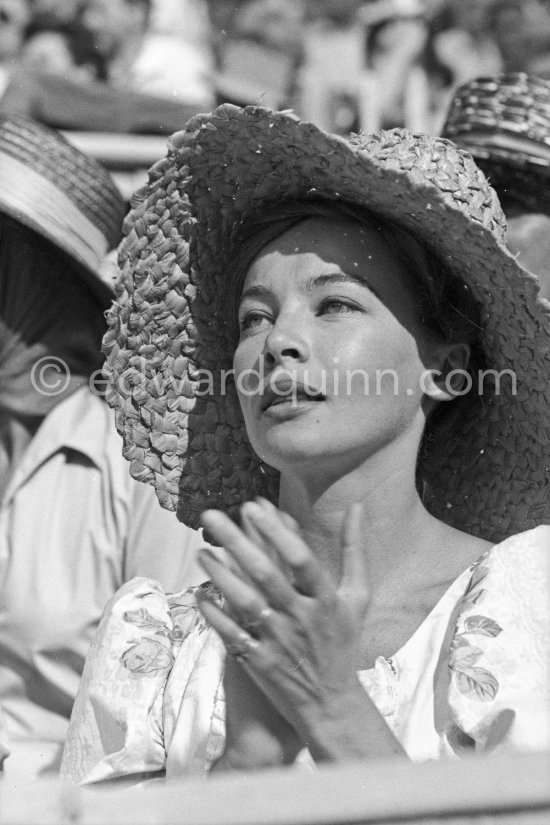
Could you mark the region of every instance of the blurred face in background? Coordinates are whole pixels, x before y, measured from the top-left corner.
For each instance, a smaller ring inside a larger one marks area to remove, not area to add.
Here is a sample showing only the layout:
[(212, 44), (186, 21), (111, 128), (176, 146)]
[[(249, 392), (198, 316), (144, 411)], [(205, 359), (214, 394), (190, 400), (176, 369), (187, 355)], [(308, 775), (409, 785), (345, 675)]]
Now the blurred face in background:
[(459, 26), (475, 36), (486, 29), (488, 20), (488, 0), (452, 0), (450, 6), (454, 19), (455, 25)]
[(389, 61), (393, 64), (397, 61), (412, 61), (420, 55), (428, 40), (428, 28), (425, 20), (418, 18), (397, 17), (389, 20), (377, 28), (376, 35), (370, 45), (370, 58), (374, 69), (380, 64), (384, 65)]
[(40, 15), (48, 15), (62, 22), (71, 21), (76, 17), (82, 0), (32, 0), (32, 6), (33, 14)]
[(149, 4), (145, 2), (132, 2), (128, 0), (86, 0), (81, 17), (83, 24), (91, 33), (100, 52), (107, 56), (115, 55), (126, 38), (145, 31), (148, 20), (148, 10)]
[(75, 69), (73, 58), (66, 39), (61, 33), (53, 31), (44, 31), (37, 34), (27, 41), (23, 47), (22, 60), (24, 66), (38, 72), (61, 74)]
[(0, 61), (7, 61), (18, 57), (22, 46), (23, 38), (25, 27), (30, 17), (29, 9), (26, 0), (0, 0)]

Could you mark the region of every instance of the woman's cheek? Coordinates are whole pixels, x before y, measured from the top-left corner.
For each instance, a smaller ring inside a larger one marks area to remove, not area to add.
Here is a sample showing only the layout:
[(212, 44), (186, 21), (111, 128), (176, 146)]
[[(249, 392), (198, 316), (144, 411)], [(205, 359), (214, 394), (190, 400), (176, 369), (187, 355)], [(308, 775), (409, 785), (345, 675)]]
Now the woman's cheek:
[[(333, 358), (334, 368), (327, 371), (328, 389), (331, 393), (331, 382), (338, 387), (338, 395), (398, 395), (402, 389), (419, 386), (419, 371), (423, 368), (415, 345), (412, 347), (409, 335), (403, 336), (397, 335), (393, 337), (382, 337), (378, 340), (361, 341), (360, 345), (348, 347), (343, 350), (339, 348), (337, 358)], [(405, 393), (408, 397), (414, 393)]]

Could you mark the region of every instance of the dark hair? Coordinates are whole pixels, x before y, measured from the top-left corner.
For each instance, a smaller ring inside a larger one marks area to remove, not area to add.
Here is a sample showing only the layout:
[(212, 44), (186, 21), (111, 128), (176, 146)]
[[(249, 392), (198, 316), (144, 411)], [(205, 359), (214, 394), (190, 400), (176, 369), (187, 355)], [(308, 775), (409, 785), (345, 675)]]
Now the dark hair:
[(391, 26), (402, 21), (409, 22), (414, 22), (419, 21), (424, 23), (428, 32), (428, 21), (423, 15), (419, 14), (407, 16), (395, 15), (388, 14), (388, 16), (369, 26), (366, 31), (364, 50), (368, 69), (373, 67), (373, 57), (379, 46), (380, 35)]
[(76, 66), (84, 66), (90, 69), (97, 80), (106, 81), (108, 77), (106, 61), (96, 48), (89, 32), (79, 20), (61, 21), (51, 14), (45, 14), (33, 18), (25, 29), (24, 40), (26, 45), (36, 37), (45, 33), (57, 34), (63, 37), (72, 59)]

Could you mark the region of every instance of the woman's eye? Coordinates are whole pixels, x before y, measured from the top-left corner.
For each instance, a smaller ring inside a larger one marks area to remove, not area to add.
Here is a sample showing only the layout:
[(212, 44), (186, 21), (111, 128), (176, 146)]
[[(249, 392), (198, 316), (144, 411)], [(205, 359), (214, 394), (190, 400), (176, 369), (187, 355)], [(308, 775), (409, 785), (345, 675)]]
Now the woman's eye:
[(324, 301), (321, 306), (319, 314), (333, 314), (350, 313), (358, 308), (350, 302), (340, 299), (332, 298)]
[(259, 328), (261, 328), (264, 323), (268, 323), (269, 320), (265, 313), (263, 313), (256, 311), (248, 311), (243, 317), (239, 319), (239, 325), (240, 333), (243, 334), (250, 332), (255, 331)]

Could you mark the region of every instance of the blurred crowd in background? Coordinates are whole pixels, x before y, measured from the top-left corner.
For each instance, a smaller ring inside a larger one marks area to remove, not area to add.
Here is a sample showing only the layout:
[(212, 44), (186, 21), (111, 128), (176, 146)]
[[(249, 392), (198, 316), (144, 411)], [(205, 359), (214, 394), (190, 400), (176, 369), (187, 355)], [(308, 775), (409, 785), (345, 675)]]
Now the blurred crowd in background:
[(535, 0), (240, 0), (0, 0), (0, 110), (27, 114), (61, 128), (82, 128), (129, 132), (162, 132), (182, 123), (182, 107), (186, 116), (224, 101), (240, 104), (257, 103), (294, 110), (300, 115), (336, 132), (404, 125), (415, 130), (438, 131), (455, 87), (471, 78), (506, 71), (523, 71), (550, 78), (550, 3)]

